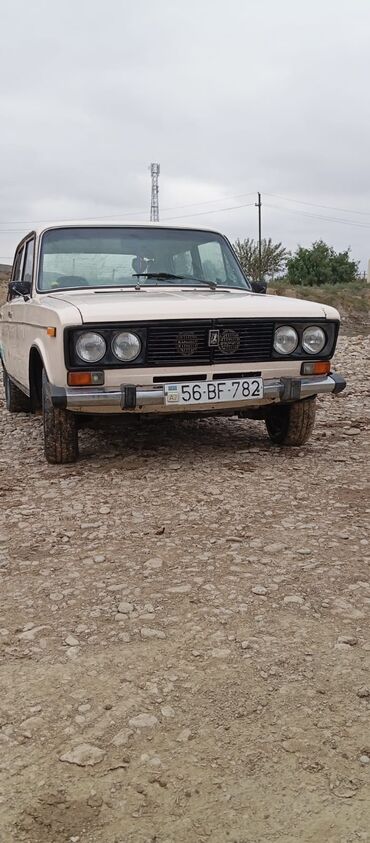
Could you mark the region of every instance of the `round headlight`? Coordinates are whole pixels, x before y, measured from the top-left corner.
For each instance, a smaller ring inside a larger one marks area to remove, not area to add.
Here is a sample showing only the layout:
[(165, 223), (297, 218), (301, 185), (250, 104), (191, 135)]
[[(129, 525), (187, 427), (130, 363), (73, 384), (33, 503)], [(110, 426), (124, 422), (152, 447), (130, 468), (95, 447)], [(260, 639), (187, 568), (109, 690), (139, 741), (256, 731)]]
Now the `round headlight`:
[(120, 360), (126, 362), (131, 362), (139, 356), (141, 349), (141, 341), (137, 335), (126, 331), (115, 335), (112, 342), (112, 349), (115, 356)]
[(95, 363), (101, 360), (104, 356), (106, 352), (106, 343), (104, 339), (100, 334), (93, 332), (84, 332), (78, 338), (75, 347), (78, 357), (86, 363)]
[(305, 329), (303, 333), (302, 344), (303, 350), (310, 354), (319, 354), (323, 349), (326, 343), (327, 339), (326, 335), (324, 331), (321, 327), (317, 326), (312, 326)]
[(280, 326), (275, 330), (274, 345), (274, 350), (280, 354), (288, 355), (294, 352), (298, 345), (298, 335), (295, 329), (290, 326)]

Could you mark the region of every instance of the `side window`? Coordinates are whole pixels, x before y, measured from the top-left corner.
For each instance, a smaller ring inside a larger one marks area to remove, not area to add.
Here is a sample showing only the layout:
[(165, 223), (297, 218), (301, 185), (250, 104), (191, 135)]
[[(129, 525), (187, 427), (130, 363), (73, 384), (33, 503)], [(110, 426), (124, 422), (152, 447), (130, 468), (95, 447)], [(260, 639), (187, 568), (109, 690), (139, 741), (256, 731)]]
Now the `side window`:
[(15, 257), (12, 280), (15, 281), (20, 281), (21, 279), (22, 262), (23, 262), (24, 247), (22, 247), (17, 253)]
[(33, 267), (34, 249), (34, 239), (27, 242), (25, 249), (25, 257), (23, 269), (22, 280), (25, 281), (32, 282)]
[(180, 254), (173, 255), (173, 260), (174, 272), (179, 275), (188, 275), (193, 276), (194, 274), (193, 263), (191, 253), (188, 249), (187, 251), (179, 253)]
[(227, 277), (220, 242), (212, 241), (208, 243), (200, 244), (198, 248), (204, 278), (207, 280), (223, 282), (227, 282)]

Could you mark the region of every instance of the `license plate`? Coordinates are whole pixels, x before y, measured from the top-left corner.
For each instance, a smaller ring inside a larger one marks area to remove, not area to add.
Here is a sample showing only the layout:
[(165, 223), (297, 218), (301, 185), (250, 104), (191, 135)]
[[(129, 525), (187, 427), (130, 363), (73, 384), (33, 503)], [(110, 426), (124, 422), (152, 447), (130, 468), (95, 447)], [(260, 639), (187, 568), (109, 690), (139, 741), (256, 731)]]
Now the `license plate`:
[(253, 378), (246, 378), (183, 383), (170, 383), (165, 385), (165, 401), (166, 405), (177, 404), (207, 404), (236, 402), (263, 399), (263, 380), (259, 377)]

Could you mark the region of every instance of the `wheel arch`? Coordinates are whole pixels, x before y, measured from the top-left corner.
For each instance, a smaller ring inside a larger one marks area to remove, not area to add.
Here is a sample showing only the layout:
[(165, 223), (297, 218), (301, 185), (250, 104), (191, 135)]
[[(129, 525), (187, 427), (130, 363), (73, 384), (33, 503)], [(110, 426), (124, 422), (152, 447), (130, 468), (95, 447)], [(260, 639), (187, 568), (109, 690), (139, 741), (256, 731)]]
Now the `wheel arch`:
[(40, 409), (42, 405), (42, 373), (44, 369), (48, 377), (48, 369), (45, 352), (41, 345), (36, 342), (31, 346), (29, 356), (29, 380), (30, 396), (33, 410)]

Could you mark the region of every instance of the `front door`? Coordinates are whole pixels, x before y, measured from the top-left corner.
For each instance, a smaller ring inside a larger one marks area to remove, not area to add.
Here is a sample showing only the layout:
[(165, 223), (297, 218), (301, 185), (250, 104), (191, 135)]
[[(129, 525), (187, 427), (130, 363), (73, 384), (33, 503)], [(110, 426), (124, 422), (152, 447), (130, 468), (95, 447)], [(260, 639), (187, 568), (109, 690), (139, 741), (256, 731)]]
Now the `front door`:
[[(22, 317), (22, 307), (24, 303), (24, 299), (20, 296), (16, 296), (6, 303), (3, 308), (2, 329), (2, 355), (5, 368), (10, 377), (20, 382), (21, 368), (20, 320)], [(13, 281), (20, 281), (22, 277), (25, 250), (23, 243), (16, 252), (11, 279)]]
[[(32, 318), (32, 307), (31, 305), (32, 299), (26, 300), (22, 298), (17, 312), (19, 320), (17, 335), (18, 335), (19, 351), (19, 383), (29, 388), (29, 374), (30, 334), (28, 327)], [(33, 237), (24, 243), (25, 252), (21, 279), (32, 283), (35, 245), (35, 239)]]

